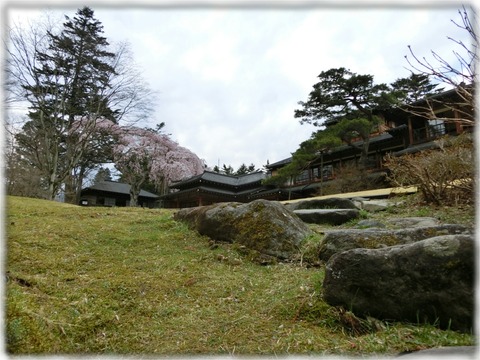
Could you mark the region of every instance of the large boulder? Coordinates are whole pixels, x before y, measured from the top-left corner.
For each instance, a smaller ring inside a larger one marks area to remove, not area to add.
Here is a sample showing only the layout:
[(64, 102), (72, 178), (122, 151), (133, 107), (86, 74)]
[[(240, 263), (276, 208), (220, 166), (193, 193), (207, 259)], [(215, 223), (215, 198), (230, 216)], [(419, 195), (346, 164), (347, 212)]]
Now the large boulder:
[(354, 249), (336, 254), (327, 262), (323, 288), (325, 301), (332, 306), (342, 306), (359, 316), (372, 316), (379, 319), (405, 321), (416, 323), (428, 322), (437, 324), (442, 328), (470, 332), (473, 325), (474, 303), (475, 248), (473, 235), (445, 235), (427, 239), (410, 244), (394, 246), (381, 249)]
[(298, 255), (299, 247), (304, 238), (312, 233), (308, 226), (280, 203), (260, 199), (246, 204), (233, 202), (193, 208), (182, 209), (175, 213), (174, 219), (186, 222), (192, 228), (216, 241), (236, 243), (263, 254), (269, 255), (281, 259), (290, 259)]
[(298, 209), (293, 212), (302, 220), (307, 223), (322, 224), (336, 225), (340, 225), (352, 220), (359, 218), (360, 214), (359, 210), (355, 209)]
[(395, 229), (391, 230), (387, 229), (372, 228), (362, 229), (347, 229), (327, 231), (319, 247), (319, 260), (326, 262), (334, 254), (344, 251), (357, 248), (366, 248), (373, 249), (411, 243), (441, 235), (464, 234), (472, 234), (473, 230), (461, 225), (451, 224), (444, 224), (444, 225), (420, 227), (414, 228)]

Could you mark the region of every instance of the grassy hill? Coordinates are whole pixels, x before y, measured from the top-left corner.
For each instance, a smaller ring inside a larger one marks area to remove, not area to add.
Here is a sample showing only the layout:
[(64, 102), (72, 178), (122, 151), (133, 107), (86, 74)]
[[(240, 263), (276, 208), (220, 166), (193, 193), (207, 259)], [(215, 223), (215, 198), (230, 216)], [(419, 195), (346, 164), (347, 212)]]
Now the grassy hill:
[(130, 354), (135, 353), (172, 355), (249, 354), (320, 354), (343, 355), (380, 353), (387, 355), (439, 346), (473, 345), (474, 336), (441, 330), (429, 325), (380, 322), (375, 325), (376, 329), (361, 333), (346, 325), (345, 314), (323, 302), (321, 297), (324, 269), (300, 264), (279, 264), (263, 266), (251, 262), (228, 244), (212, 245), (207, 238), (190, 231), (185, 225), (173, 221), (171, 211), (155, 209), (82, 207), (28, 198), (7, 197), (5, 269), (7, 273), (5, 314), (7, 351), (17, 354), (75, 353)]

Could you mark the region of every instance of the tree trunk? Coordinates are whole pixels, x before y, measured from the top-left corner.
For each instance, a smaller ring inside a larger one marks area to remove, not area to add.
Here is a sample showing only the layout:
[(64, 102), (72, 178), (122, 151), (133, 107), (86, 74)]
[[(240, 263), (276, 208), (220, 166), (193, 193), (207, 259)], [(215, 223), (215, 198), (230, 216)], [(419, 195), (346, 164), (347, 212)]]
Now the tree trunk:
[(130, 207), (134, 207), (138, 206), (138, 199), (140, 191), (140, 186), (138, 185), (133, 185), (132, 183), (130, 190)]
[(369, 149), (370, 137), (368, 137), (363, 139), (363, 144), (359, 161), (360, 169), (364, 171), (367, 170), (368, 166), (368, 153)]
[(78, 174), (70, 174), (66, 176), (65, 183), (65, 202), (73, 204), (79, 204), (80, 200), (80, 196), (83, 183), (83, 180), (85, 176), (85, 170), (84, 166), (80, 166)]
[(56, 193), (55, 187), (54, 185), (55, 179), (54, 181), (55, 175), (56, 174), (51, 174), (49, 181), (48, 188), (48, 200), (54, 200)]
[(65, 192), (64, 201), (65, 203), (76, 204), (76, 193), (75, 180), (73, 175), (69, 173), (65, 179)]

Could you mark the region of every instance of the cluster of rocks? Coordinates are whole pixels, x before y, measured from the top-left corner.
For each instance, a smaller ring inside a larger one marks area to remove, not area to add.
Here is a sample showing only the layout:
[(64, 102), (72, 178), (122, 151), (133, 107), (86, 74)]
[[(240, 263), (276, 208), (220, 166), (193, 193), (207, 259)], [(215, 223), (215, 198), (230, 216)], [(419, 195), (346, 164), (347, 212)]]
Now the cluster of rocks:
[[(341, 306), (360, 316), (371, 316), (386, 320), (398, 320), (416, 323), (434, 323), (444, 328), (469, 332), (473, 329), (474, 299), (475, 251), (473, 230), (457, 224), (442, 224), (433, 218), (401, 218), (382, 222), (367, 220), (359, 221), (354, 229), (330, 229), (326, 231), (318, 249), (318, 257), (325, 265), (325, 277), (323, 283), (323, 296), (326, 302), (333, 306)], [(322, 200), (307, 200), (285, 205), (275, 201), (259, 200), (248, 203), (225, 203), (179, 210), (173, 217), (189, 224), (192, 228), (216, 241), (235, 243), (259, 254), (281, 260), (290, 260), (296, 258), (305, 238), (314, 233), (306, 223), (337, 225), (359, 218), (361, 211), (380, 211), (392, 205), (385, 200), (349, 199), (326, 199)]]

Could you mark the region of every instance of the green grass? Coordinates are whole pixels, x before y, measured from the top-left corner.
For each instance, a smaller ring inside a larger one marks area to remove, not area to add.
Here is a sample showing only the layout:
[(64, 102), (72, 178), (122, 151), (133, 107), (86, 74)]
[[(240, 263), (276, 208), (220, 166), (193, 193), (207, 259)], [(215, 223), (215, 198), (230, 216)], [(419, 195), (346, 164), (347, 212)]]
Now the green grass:
[(275, 355), (300, 354), (359, 355), (377, 353), (386, 355), (439, 346), (473, 345), (475, 339), (471, 335), (439, 330), (433, 326), (383, 322), (378, 330), (357, 335), (342, 324), (341, 312), (321, 301), (323, 269), (298, 263), (262, 266), (254, 263), (226, 243), (212, 248), (208, 238), (199, 235), (173, 220), (171, 211), (158, 209), (81, 207), (34, 199), (7, 197), (6, 225), (7, 245), (5, 269), (7, 273), (5, 331), (8, 352), (16, 354), (158, 354), (166, 355), (257, 354)]

